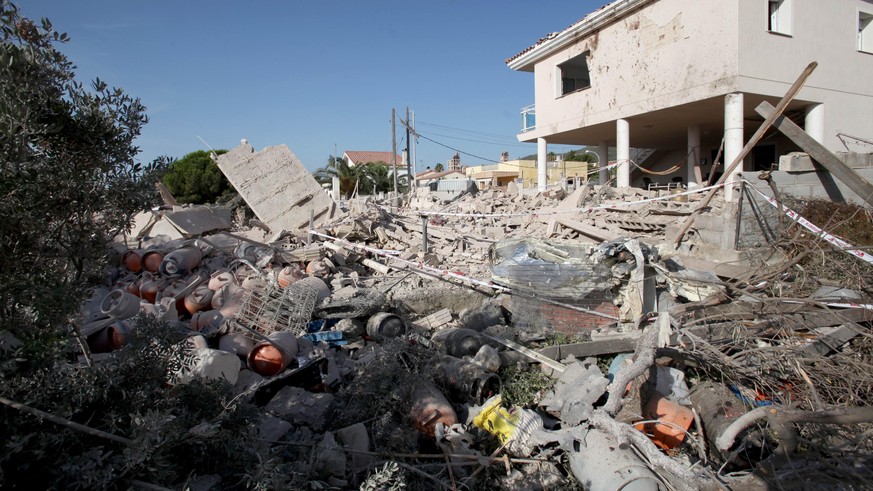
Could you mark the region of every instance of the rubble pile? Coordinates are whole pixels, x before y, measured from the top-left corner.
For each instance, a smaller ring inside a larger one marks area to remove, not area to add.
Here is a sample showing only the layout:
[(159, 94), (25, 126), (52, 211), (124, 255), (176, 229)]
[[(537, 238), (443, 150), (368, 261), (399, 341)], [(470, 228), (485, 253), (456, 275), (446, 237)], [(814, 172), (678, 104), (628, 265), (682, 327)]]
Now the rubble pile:
[[(111, 289), (100, 291), (83, 308), (83, 334), (96, 362), (121, 348), (143, 314), (161, 319), (186, 332), (186, 363), (167, 374), (169, 385), (221, 379), (262, 409), (259, 434), (294, 467), (300, 485), (317, 482), (334, 489), (380, 489), (407, 483), (411, 488), (592, 489), (737, 489), (818, 486), (865, 487), (873, 477), (873, 375), (873, 349), (869, 282), (847, 289), (824, 276), (809, 278), (795, 252), (817, 242), (769, 216), (784, 243), (756, 250), (714, 252), (701, 226), (678, 248), (668, 241), (678, 217), (698, 213), (695, 194), (660, 200), (654, 193), (587, 185), (569, 193), (559, 189), (533, 196), (511, 190), (467, 195), (447, 205), (418, 198), (405, 205), (353, 201), (347, 213), (312, 229), (296, 231), (249, 229), (172, 240), (144, 234), (133, 249), (119, 250)], [(729, 206), (715, 200), (698, 223), (719, 222)], [(826, 255), (836, 278), (848, 266)], [(869, 264), (851, 266), (869, 278)]]

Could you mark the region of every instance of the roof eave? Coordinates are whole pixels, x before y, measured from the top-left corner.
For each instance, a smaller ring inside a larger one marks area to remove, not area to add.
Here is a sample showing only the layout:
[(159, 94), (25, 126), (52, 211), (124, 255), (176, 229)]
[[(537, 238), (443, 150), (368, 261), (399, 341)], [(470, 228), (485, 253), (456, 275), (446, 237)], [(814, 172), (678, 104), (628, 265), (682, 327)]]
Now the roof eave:
[(557, 36), (534, 47), (529, 51), (506, 63), (512, 70), (533, 72), (536, 63), (589, 35), (608, 24), (655, 0), (618, 0), (567, 29), (561, 32)]

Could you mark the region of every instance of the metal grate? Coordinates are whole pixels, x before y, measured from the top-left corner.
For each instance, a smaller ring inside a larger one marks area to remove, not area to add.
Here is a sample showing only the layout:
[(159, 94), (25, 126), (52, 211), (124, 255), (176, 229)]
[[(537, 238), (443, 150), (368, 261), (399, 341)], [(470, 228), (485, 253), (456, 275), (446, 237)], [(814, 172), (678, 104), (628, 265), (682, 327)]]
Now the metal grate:
[(280, 331), (288, 331), (297, 336), (305, 333), (307, 325), (311, 321), (317, 298), (317, 293), (315, 289), (302, 285), (293, 284), (284, 289), (275, 284), (258, 283), (246, 292), (239, 313), (233, 322), (246, 328), (255, 330), (265, 335)]

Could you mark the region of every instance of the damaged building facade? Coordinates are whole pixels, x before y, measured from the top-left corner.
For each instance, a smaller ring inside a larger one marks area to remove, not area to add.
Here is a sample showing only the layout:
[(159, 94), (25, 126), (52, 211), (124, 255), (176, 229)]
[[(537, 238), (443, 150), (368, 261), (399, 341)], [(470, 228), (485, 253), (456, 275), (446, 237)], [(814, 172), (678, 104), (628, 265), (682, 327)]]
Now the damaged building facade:
[[(510, 69), (534, 73), (535, 104), (523, 110), (524, 127), (517, 139), (538, 144), (539, 188), (544, 189), (548, 143), (596, 146), (601, 162), (606, 162), (609, 147), (616, 148), (616, 182), (619, 187), (680, 182), (691, 188), (706, 182), (716, 157), (727, 164), (739, 155), (744, 143), (764, 119), (754, 110), (763, 100), (775, 105), (799, 72), (813, 60), (821, 66), (787, 109), (785, 114), (831, 152), (857, 150), (873, 136), (873, 87), (868, 82), (873, 74), (871, 51), (873, 4), (862, 0), (780, 0), (767, 2), (752, 0), (703, 0), (692, 2), (677, 0), (617, 0), (592, 13), (560, 32), (548, 34), (534, 45), (505, 60)], [(783, 155), (801, 149), (777, 132), (759, 143), (735, 172), (767, 170)], [(636, 165), (663, 175), (646, 176)], [(599, 177), (604, 184), (608, 177), (605, 169)], [(736, 199), (736, 191), (727, 189), (728, 196)]]

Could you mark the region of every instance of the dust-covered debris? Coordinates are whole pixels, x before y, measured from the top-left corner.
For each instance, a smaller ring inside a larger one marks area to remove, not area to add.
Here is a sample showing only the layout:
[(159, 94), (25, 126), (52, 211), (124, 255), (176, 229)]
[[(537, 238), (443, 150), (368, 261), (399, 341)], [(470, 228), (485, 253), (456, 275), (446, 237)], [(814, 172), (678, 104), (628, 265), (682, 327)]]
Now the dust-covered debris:
[[(654, 200), (655, 193), (587, 185), (569, 194), (487, 191), (442, 205), (417, 197), (401, 207), (370, 201), (351, 204), (352, 213), (307, 230), (308, 220), (270, 238), (245, 228), (171, 241), (151, 241), (147, 232), (117, 254), (110, 285), (82, 307), (82, 329), (91, 352), (122, 353), (128, 336), (146, 316), (162, 319), (185, 333), (180, 361), (169, 380), (175, 384), (221, 379), (233, 385), (238, 398), (251, 402), (263, 413), (256, 429), (300, 485), (319, 481), (337, 489), (486, 487), (506, 489), (615, 489), (631, 482), (654, 489), (743, 488), (816, 482), (861, 487), (872, 478), (869, 411), (873, 391), (870, 290), (866, 279), (842, 280), (870, 268), (773, 214), (759, 217), (771, 240), (767, 246), (725, 249), (707, 238), (734, 235), (731, 204), (716, 200), (696, 220), (689, 240), (677, 248), (666, 242), (677, 217), (693, 212), (698, 194), (684, 201)], [(870, 212), (855, 210), (836, 219), (869, 227)], [(803, 211), (827, 207), (819, 202)], [(858, 234), (859, 246), (870, 245)]]

